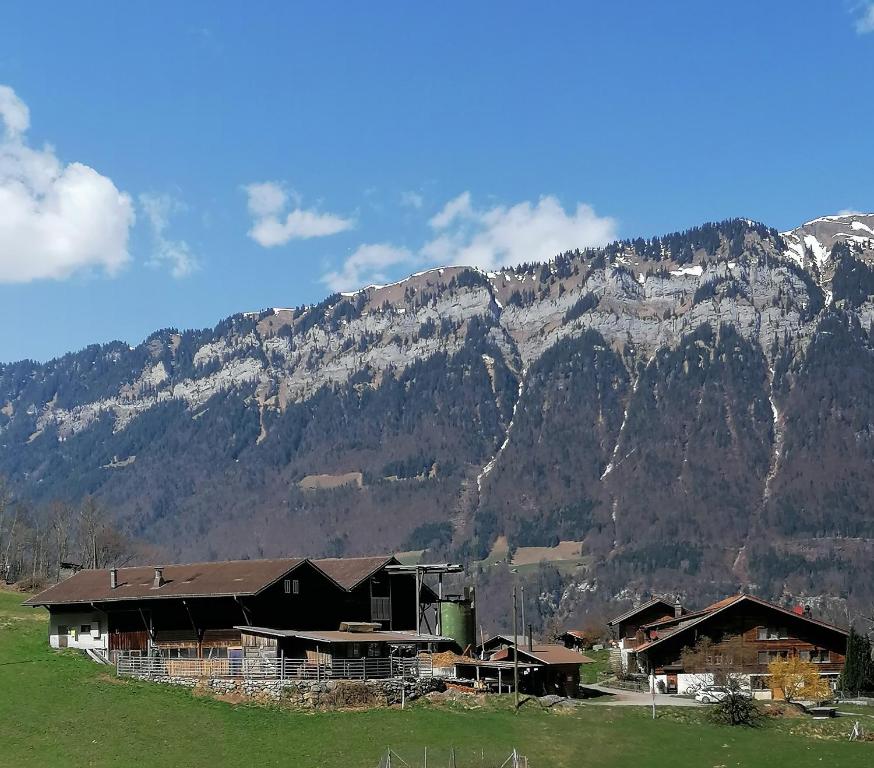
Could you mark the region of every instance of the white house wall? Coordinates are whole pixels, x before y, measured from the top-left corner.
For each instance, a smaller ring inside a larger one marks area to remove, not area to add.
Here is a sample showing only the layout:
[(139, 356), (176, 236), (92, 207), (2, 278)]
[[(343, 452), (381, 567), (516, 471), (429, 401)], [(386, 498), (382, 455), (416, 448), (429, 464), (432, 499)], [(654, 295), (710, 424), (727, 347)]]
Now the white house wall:
[[(106, 650), (108, 646), (108, 636), (107, 617), (103, 614), (93, 611), (86, 612), (64, 613), (54, 613), (50, 615), (49, 628), (49, 643), (52, 648), (62, 648), (58, 627), (65, 626), (70, 630), (75, 630), (75, 635), (68, 630), (66, 647), (78, 649)], [(82, 625), (90, 625), (92, 630), (98, 629), (99, 633), (96, 638), (90, 632), (86, 635), (81, 632)]]

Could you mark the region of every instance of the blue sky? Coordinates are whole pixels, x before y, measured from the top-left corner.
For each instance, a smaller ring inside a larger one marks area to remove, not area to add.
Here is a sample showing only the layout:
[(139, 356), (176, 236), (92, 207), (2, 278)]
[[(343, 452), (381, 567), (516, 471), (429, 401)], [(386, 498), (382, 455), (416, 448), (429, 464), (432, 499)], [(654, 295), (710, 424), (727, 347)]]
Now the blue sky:
[(532, 4), (501, 3), (170, 3), (6, 4), (0, 16), (0, 359), (47, 358), (112, 338), (137, 343), (158, 327), (207, 327), (233, 312), (314, 302), (335, 290), (399, 277), (437, 263), (474, 263), (485, 267), (547, 256), (562, 248), (596, 244), (615, 237), (658, 234), (730, 216), (749, 216), (783, 229), (840, 209), (873, 209), (874, 3), (851, 0), (710, 3), (588, 2)]

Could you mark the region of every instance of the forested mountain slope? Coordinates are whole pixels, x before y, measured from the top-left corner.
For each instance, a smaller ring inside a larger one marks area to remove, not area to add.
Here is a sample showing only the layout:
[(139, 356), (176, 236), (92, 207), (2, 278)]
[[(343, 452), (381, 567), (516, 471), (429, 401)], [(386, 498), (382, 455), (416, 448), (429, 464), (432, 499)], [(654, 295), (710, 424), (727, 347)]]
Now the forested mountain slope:
[(564, 575), (555, 610), (572, 609), (576, 601), (656, 588), (705, 597), (743, 586), (772, 596), (832, 594), (860, 601), (871, 597), (874, 555), (874, 394), (874, 215), (821, 218), (783, 235), (761, 224), (736, 219), (650, 240), (636, 239), (488, 274), (459, 267), (432, 270), (393, 284), (330, 297), (316, 306), (235, 315), (208, 331), (159, 330), (134, 349), (120, 343), (92, 347), (43, 364), (26, 361), (0, 366), (0, 470), (20, 496), (39, 502), (94, 494), (134, 534), (152, 542), (173, 559), (294, 554), (333, 555), (422, 548), (471, 560), (483, 559), (501, 535), (514, 547), (582, 540), (581, 566)]

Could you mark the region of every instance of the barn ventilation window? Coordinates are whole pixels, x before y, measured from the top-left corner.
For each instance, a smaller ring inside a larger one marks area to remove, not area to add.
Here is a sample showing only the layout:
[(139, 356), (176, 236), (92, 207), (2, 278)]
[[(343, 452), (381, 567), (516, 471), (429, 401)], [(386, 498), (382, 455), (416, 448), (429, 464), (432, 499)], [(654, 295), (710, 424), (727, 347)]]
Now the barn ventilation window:
[(285, 594), (292, 594), (297, 595), (300, 591), (299, 580), (295, 579), (294, 580), (288, 579), (284, 579), (284, 590)]

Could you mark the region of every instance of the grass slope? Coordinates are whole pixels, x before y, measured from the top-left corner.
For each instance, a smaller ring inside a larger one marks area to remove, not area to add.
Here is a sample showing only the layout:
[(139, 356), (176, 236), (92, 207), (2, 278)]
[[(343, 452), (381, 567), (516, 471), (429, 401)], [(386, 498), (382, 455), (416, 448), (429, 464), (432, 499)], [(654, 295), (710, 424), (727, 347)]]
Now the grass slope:
[(22, 595), (0, 591), (0, 766), (129, 766), (141, 763), (160, 767), (213, 766), (375, 766), (385, 745), (390, 744), (408, 759), (429, 744), (432, 766), (446, 765), (447, 748), (454, 744), (460, 758), (478, 756), (468, 764), (479, 766), (480, 750), (492, 758), (515, 747), (529, 757), (531, 767), (576, 766), (696, 766), (870, 766), (874, 760), (873, 745), (823, 740), (791, 733), (788, 726), (771, 724), (758, 730), (735, 730), (702, 723), (700, 712), (664, 711), (654, 723), (645, 708), (584, 706), (569, 714), (529, 706), (514, 716), (505, 697), (475, 710), (423, 702), (402, 711), (398, 709), (360, 712), (308, 713), (256, 705), (234, 706), (183, 690), (120, 679), (74, 652), (52, 652), (46, 646), (45, 613), (19, 607)]

